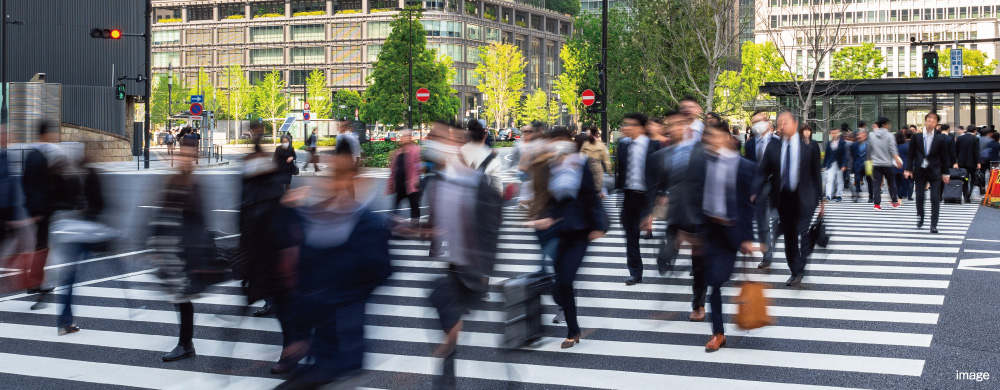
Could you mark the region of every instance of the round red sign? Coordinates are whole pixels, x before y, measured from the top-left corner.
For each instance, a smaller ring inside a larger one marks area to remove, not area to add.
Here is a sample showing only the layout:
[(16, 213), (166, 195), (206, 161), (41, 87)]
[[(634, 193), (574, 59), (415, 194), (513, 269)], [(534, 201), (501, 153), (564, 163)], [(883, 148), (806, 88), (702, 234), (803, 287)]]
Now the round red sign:
[(584, 105), (589, 107), (595, 103), (596, 98), (595, 94), (592, 90), (588, 89), (584, 91), (583, 90), (581, 97), (581, 101)]
[(420, 102), (424, 102), (428, 101), (430, 97), (430, 93), (428, 89), (424, 88), (419, 88), (416, 92), (416, 99)]

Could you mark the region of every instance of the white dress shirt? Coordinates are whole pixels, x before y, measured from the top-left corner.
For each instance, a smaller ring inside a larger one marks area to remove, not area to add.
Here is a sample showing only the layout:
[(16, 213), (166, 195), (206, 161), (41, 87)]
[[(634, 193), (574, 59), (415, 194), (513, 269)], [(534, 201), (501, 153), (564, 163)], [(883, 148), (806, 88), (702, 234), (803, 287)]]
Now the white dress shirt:
[(649, 142), (649, 138), (644, 135), (640, 136), (628, 143), (628, 162), (625, 187), (626, 189), (640, 191), (646, 191), (645, 174), (645, 168), (648, 146)]
[[(790, 163), (789, 170), (790, 177), (788, 178), (789, 182), (789, 188), (791, 191), (795, 191), (799, 180), (799, 176), (800, 148), (801, 144), (799, 134), (795, 133), (791, 138), (782, 140), (781, 159), (781, 172), (784, 172), (785, 165)], [(791, 158), (791, 162), (786, 161), (787, 148), (791, 148), (790, 156)]]
[(708, 216), (730, 221), (734, 219), (731, 215), (732, 210), (728, 210), (727, 194), (735, 190), (735, 180), (739, 164), (739, 157), (736, 152), (728, 149), (721, 149), (719, 153), (706, 159), (706, 178), (704, 192), (703, 210)]

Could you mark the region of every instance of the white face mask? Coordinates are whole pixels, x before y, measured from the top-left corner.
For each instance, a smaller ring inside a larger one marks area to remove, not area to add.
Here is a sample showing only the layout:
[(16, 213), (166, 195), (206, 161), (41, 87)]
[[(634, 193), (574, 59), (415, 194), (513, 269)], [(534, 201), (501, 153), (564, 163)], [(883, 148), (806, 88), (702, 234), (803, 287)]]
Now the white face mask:
[(758, 136), (767, 132), (768, 130), (768, 123), (765, 121), (761, 121), (756, 123), (752, 126), (752, 131), (755, 136)]
[(282, 145), (284, 148), (288, 148), (289, 147), (289, 143), (287, 142), (283, 142)]

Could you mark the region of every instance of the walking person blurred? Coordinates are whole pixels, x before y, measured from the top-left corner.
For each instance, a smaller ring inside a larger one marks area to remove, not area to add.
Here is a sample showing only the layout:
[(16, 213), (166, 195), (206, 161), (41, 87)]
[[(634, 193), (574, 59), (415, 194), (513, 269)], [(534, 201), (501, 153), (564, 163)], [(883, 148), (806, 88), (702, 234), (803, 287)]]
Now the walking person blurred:
[(834, 200), (838, 202), (842, 201), (843, 184), (842, 173), (847, 167), (847, 148), (846, 143), (840, 136), (840, 129), (834, 128), (829, 131), (829, 140), (826, 145), (826, 149), (824, 154), (823, 165), (825, 177), (825, 182), (826, 196), (827, 200)]
[(899, 200), (896, 183), (893, 178), (892, 167), (897, 166), (902, 166), (902, 160), (899, 156), (897, 147), (894, 137), (889, 131), (890, 122), (888, 118), (879, 117), (874, 124), (875, 128), (873, 132), (869, 137), (868, 148), (868, 156), (873, 168), (873, 175), (870, 184), (874, 193), (874, 210), (882, 210), (880, 205), (881, 199), (883, 177), (887, 182), (893, 208), (898, 208), (901, 204)]
[[(776, 224), (777, 211), (774, 206), (777, 200), (771, 198), (771, 182), (765, 182), (760, 190), (763, 195), (754, 203), (757, 240), (763, 244), (763, 256), (762, 261), (757, 268), (768, 268), (773, 260), (773, 244), (777, 229)], [(771, 142), (780, 141), (777, 137), (766, 113), (757, 111), (752, 118), (752, 129), (753, 137), (749, 138), (744, 149), (746, 158), (751, 161), (759, 164), (764, 159), (764, 153)]]
[(36, 303), (32, 307), (32, 311), (46, 306), (43, 302), (44, 296), (54, 290), (52, 287), (42, 287), (45, 275), (45, 267), (49, 254), (49, 229), (55, 203), (56, 189), (50, 179), (59, 173), (59, 167), (65, 167), (65, 153), (59, 145), (59, 126), (43, 121), (39, 126), (39, 140), (32, 151), (25, 157), (22, 181), (22, 186), (25, 196), (25, 207), (30, 218), (34, 220), (36, 231), (35, 251), (31, 255), (31, 259), (26, 274), (26, 289), (29, 294), (38, 294)]
[(650, 214), (655, 181), (654, 172), (648, 160), (651, 155), (659, 149), (659, 144), (651, 141), (646, 135), (647, 117), (640, 113), (631, 113), (624, 116), (621, 127), (624, 137), (619, 140), (617, 150), (615, 188), (624, 191), (621, 209), (621, 220), (626, 238), (626, 250), (627, 266), (630, 276), (626, 281), (626, 285), (634, 285), (642, 282), (642, 273), (643, 265), (639, 242), (643, 222), (647, 220)]
[(602, 190), (603, 188), (603, 180), (606, 167), (610, 167), (610, 161), (609, 154), (606, 148), (596, 135), (598, 132), (590, 128), (588, 132), (582, 133), (576, 137), (576, 141), (579, 145), (580, 152), (588, 157), (588, 162), (594, 179), (595, 187), (600, 193), (600, 197), (604, 200), (605, 196)]
[(164, 139), (164, 142), (167, 146), (168, 151), (168, 155), (173, 155), (174, 150), (176, 141), (176, 139), (173, 133), (173, 130), (168, 130), (166, 135)]
[(412, 140), (412, 131), (408, 129), (399, 131), (399, 147), (390, 154), (390, 176), (386, 186), (386, 195), (395, 195), (393, 210), (398, 210), (403, 200), (408, 200), (410, 208), (410, 225), (416, 228), (420, 218), (420, 205), (421, 193), (419, 187), (420, 178), (421, 154), (420, 147)]
[[(913, 200), (913, 185), (912, 181), (904, 176), (904, 166), (894, 166), (893, 169), (894, 178), (895, 178), (900, 201), (904, 198), (908, 200)], [(912, 135), (907, 128), (904, 127), (899, 130), (896, 135), (896, 139), (898, 155), (905, 159), (908, 154), (908, 144)]]
[(318, 152), (318, 129), (314, 128), (305, 143), (306, 148), (309, 153), (309, 158), (303, 166), (301, 171), (305, 171), (308, 167), (311, 162), (314, 167), (315, 172), (319, 172), (320, 170), (318, 166), (319, 159)]
[(905, 177), (914, 179), (916, 188), (916, 206), (918, 218), (917, 227), (922, 229), (925, 219), (925, 211), (924, 206), (928, 185), (930, 188), (931, 196), (931, 233), (938, 233), (937, 228), (942, 197), (943, 188), (950, 180), (951, 154), (948, 148), (947, 136), (942, 134), (934, 133), (940, 117), (934, 111), (925, 115), (925, 125), (923, 131), (914, 135), (911, 139), (908, 149), (908, 155), (905, 162)]
[(874, 203), (873, 190), (873, 185), (871, 177), (866, 174), (865, 161), (869, 160), (868, 135), (867, 129), (859, 128), (855, 136), (856, 137), (850, 148), (853, 164), (852, 169), (854, 176), (854, 184), (853, 199), (854, 203), (858, 203), (861, 197), (861, 189), (862, 181), (867, 182), (868, 199), (868, 203)]
[(281, 137), (281, 144), (275, 150), (273, 158), (274, 162), (277, 167), (278, 174), (281, 182), (284, 186), (286, 191), (290, 188), (290, 184), (293, 176), (299, 173), (299, 168), (295, 165), (296, 153), (292, 145), (292, 140), (290, 136), (286, 134)]
[[(979, 139), (974, 135), (963, 130), (959, 130), (959, 135), (956, 139), (954, 145), (956, 161), (953, 163), (953, 167), (961, 168), (966, 170), (970, 179), (964, 182), (963, 191), (964, 199), (966, 203), (971, 203), (972, 189), (974, 185), (972, 178), (976, 171), (982, 167), (979, 161)], [(974, 126), (971, 125), (968, 127), (974, 129)]]

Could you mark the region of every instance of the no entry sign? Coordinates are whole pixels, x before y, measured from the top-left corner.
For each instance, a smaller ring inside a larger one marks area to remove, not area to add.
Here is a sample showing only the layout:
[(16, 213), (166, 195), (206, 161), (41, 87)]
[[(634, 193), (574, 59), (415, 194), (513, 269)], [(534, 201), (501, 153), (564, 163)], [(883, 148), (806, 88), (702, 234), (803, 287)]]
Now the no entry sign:
[(595, 93), (592, 90), (588, 89), (582, 92), (581, 97), (581, 101), (584, 105), (589, 107), (589, 106), (593, 105), (596, 99)]
[(420, 102), (425, 102), (429, 100), (430, 96), (429, 90), (425, 88), (421, 88), (416, 91), (416, 99)]

